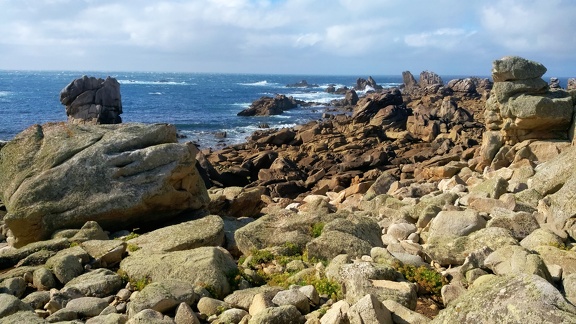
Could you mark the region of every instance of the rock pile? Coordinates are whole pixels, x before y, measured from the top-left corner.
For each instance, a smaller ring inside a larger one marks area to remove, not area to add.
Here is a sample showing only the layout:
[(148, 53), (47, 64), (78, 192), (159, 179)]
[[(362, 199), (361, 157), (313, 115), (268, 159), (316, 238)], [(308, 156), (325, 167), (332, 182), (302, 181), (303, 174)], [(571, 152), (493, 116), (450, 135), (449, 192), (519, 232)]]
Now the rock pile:
[(73, 81), (63, 89), (60, 94), (60, 100), (62, 104), (66, 106), (66, 112), (69, 122), (87, 124), (117, 124), (122, 122), (120, 115), (122, 112), (122, 107), (120, 89), (120, 85), (115, 78), (107, 77), (106, 79), (84, 76)]
[[(58, 231), (48, 239), (18, 248), (7, 246), (0, 250), (0, 321), (4, 322), (151, 323), (511, 323), (523, 322), (576, 323), (576, 218), (574, 165), (576, 150), (569, 139), (529, 139), (514, 145), (511, 150), (500, 152), (482, 168), (480, 144), (483, 129), (475, 112), (483, 97), (456, 86), (460, 91), (438, 91), (419, 97), (388, 91), (372, 94), (360, 100), (353, 111), (368, 111), (359, 118), (340, 115), (292, 129), (257, 132), (248, 143), (198, 155), (198, 160), (210, 182), (244, 182), (242, 186), (210, 189), (208, 211), (188, 213), (170, 224), (136, 234), (125, 230), (104, 232), (98, 223), (91, 221)], [(511, 77), (522, 81), (541, 69), (536, 63), (495, 61), (495, 83)], [(418, 106), (439, 129), (437, 136), (425, 138), (408, 129), (410, 113)], [(7, 221), (1, 226), (3, 236), (12, 237), (14, 228)], [(16, 154), (9, 144), (0, 151), (1, 159)], [(528, 104), (516, 112), (520, 114), (535, 109)], [(458, 108), (472, 113), (463, 121)], [(191, 174), (191, 170), (182, 168), (180, 174)], [(74, 156), (62, 164), (77, 162)], [(361, 110), (368, 102), (374, 107)], [(13, 205), (6, 204), (9, 216)]]

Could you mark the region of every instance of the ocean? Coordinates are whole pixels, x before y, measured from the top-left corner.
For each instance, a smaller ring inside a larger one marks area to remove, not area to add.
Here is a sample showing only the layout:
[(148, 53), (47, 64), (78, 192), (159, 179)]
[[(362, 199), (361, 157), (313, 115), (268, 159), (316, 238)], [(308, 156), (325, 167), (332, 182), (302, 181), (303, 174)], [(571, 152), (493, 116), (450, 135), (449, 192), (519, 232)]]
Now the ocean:
[[(283, 94), (300, 100), (327, 103), (335, 99), (342, 99), (343, 95), (329, 94), (325, 90), (330, 85), (354, 87), (357, 77), (369, 78), (366, 76), (326, 76), (237, 74), (110, 72), (0, 71), (0, 140), (9, 140), (17, 134), (31, 125), (54, 121), (66, 121), (65, 107), (59, 102), (59, 92), (71, 81), (84, 75), (105, 78), (109, 76), (116, 78), (120, 83), (123, 108), (122, 122), (163, 123), (170, 123), (176, 126), (180, 134), (186, 136), (185, 140), (195, 141), (200, 147), (216, 147), (243, 142), (253, 131), (257, 130), (259, 124), (266, 123), (272, 128), (290, 127), (320, 118), (325, 111), (325, 106), (301, 107), (288, 111), (281, 115), (264, 117), (240, 117), (236, 114), (246, 108), (254, 101), (263, 96), (273, 96), (277, 94)], [(375, 76), (376, 82), (385, 87), (398, 86), (401, 82), (401, 76)], [(311, 88), (295, 88), (286, 86), (303, 80), (319, 86)], [(214, 135), (218, 132), (226, 132), (227, 136), (223, 139)]]

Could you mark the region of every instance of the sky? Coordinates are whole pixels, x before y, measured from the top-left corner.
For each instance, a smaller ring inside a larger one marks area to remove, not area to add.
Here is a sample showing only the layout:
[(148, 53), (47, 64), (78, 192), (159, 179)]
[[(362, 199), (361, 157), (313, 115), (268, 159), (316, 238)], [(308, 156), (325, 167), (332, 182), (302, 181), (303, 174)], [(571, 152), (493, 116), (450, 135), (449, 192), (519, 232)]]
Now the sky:
[(423, 0), (404, 1), (396, 0), (71, 0), (0, 0), (0, 69), (7, 70), (136, 71), (353, 75), (397, 75), (409, 69), (415, 76), (425, 69), (443, 75), (489, 76), (493, 61), (504, 56), (515, 55), (539, 62), (548, 68), (547, 76), (576, 77), (576, 0)]

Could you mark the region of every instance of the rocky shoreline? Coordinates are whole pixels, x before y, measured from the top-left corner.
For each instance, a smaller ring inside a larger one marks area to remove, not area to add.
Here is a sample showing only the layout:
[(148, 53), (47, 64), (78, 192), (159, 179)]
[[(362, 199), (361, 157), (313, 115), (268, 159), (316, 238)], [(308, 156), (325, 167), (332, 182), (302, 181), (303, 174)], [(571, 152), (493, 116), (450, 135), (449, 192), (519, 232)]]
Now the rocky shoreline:
[[(101, 124), (102, 120), (115, 120), (122, 107), (118, 90), (96, 98), (96, 85), (87, 88), (80, 82), (70, 84), (61, 96), (73, 116), (68, 123), (35, 124), (0, 149), (0, 196), (3, 203), (1, 233), (6, 242), (0, 250), (0, 323), (493, 323), (576, 323), (576, 232), (574, 120), (576, 92), (547, 84), (541, 77), (547, 70), (542, 64), (517, 57), (494, 60), (491, 80), (474, 78), (452, 80), (445, 84), (435, 73), (423, 72), (417, 82), (410, 72), (403, 73), (403, 89), (376, 89), (374, 79), (359, 80), (358, 86), (367, 85), (377, 90), (354, 100), (354, 89), (346, 89), (346, 98), (325, 118), (292, 128), (256, 131), (245, 143), (218, 150), (199, 150), (190, 143), (180, 143), (173, 125)], [(282, 106), (290, 99), (278, 98)]]

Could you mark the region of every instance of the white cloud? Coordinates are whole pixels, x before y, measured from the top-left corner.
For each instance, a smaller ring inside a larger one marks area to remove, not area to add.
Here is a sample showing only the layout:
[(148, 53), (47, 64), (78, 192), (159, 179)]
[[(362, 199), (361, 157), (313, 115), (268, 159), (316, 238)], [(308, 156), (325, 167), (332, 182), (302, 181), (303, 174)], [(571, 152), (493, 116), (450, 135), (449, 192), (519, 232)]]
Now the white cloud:
[[(438, 67), (449, 72), (465, 66), (489, 71), (491, 60), (507, 54), (531, 54), (537, 59), (566, 57), (563, 62), (567, 62), (576, 48), (576, 19), (576, 2), (556, 0), (521, 0), (468, 1), (450, 0), (401, 2), (397, 0), (332, 1), (300, 0), (122, 0), (0, 0), (0, 47), (11, 51), (0, 51), (0, 68), (25, 68), (33, 58), (44, 54), (46, 69), (103, 67), (148, 70), (181, 70), (232, 69), (236, 72), (268, 71), (309, 73), (317, 65), (317, 71), (335, 70), (331, 73), (354, 73), (353, 69), (388, 74), (427, 64), (423, 69)], [(461, 66), (454, 66), (457, 55)]]
[(407, 45), (415, 47), (435, 47), (445, 49), (451, 49), (460, 45), (477, 32), (475, 31), (469, 31), (459, 28), (442, 28), (431, 32), (427, 32), (405, 35), (404, 40)]
[(509, 50), (530, 53), (546, 51), (567, 53), (576, 50), (576, 22), (573, 18), (576, 14), (576, 2), (555, 0), (544, 1), (526, 0), (502, 0), (484, 6), (481, 12), (481, 21), (483, 26), (496, 43)]

